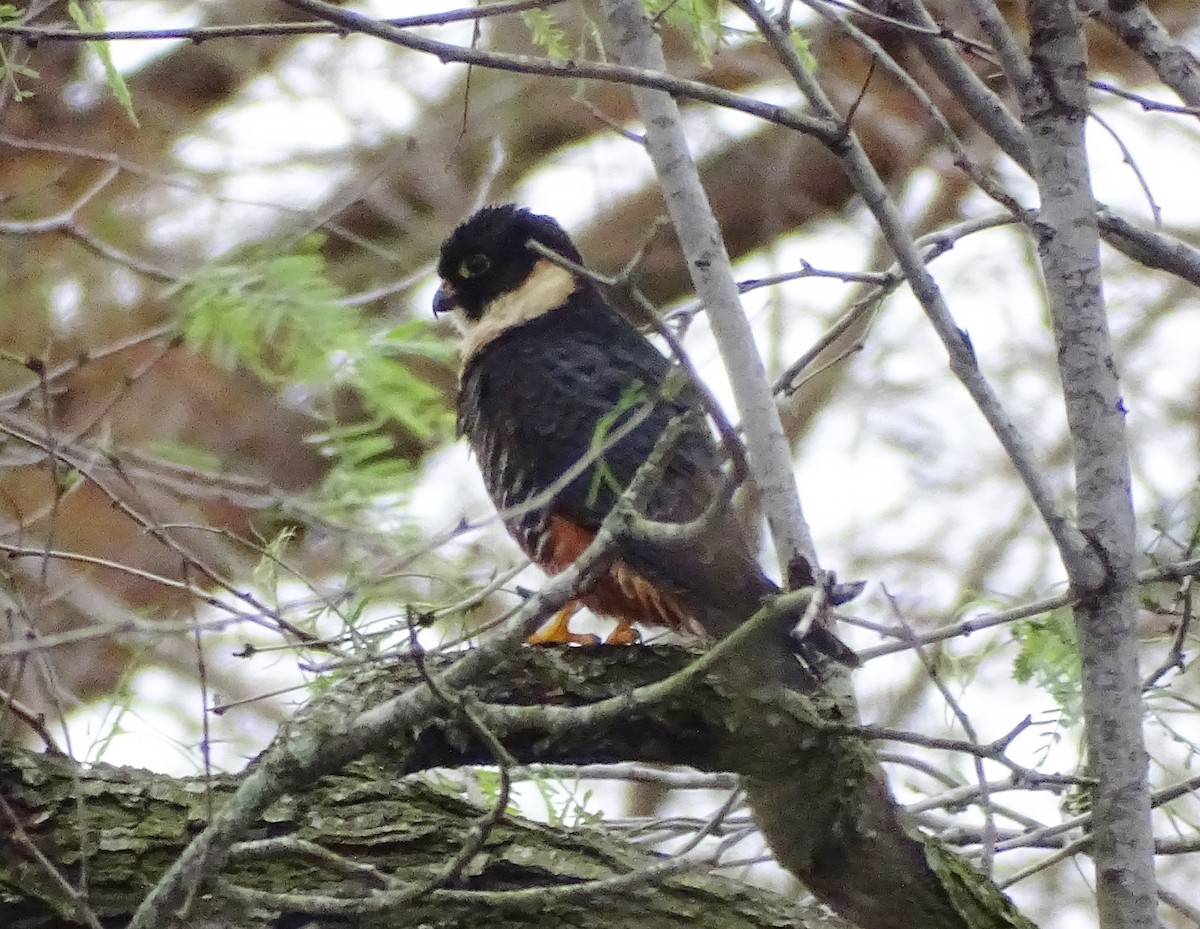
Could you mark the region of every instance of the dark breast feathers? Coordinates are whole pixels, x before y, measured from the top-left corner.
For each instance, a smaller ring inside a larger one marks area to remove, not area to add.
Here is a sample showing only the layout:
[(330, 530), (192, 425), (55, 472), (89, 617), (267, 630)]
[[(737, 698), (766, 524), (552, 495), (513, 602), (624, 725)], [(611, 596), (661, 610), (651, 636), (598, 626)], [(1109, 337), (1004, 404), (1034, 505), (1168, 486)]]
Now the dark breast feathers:
[[(686, 387), (666, 397), (663, 383), (673, 366), (622, 317), (586, 289), (559, 309), (505, 332), (467, 361), (461, 380), (458, 407), (459, 428), (472, 444), (489, 492), (510, 532), (533, 559), (553, 574), (571, 562), (610, 511), (673, 418), (695, 405), (694, 391)], [(610, 587), (634, 574), (671, 602), (640, 621), (721, 637), (747, 616), (774, 587), (762, 574), (736, 520), (728, 511), (705, 532), (676, 544), (624, 540)], [(702, 419), (674, 446), (641, 512), (655, 521), (681, 523), (700, 517), (722, 485), (721, 456)], [(646, 418), (618, 441), (611, 438), (630, 417)], [(561, 539), (563, 526), (583, 530), (578, 543)], [(565, 482), (563, 476), (586, 461), (580, 472)], [(582, 601), (597, 610), (596, 596)], [(599, 612), (618, 613), (601, 602)]]
[[(671, 419), (687, 410), (694, 399), (691, 390), (678, 391), (672, 400), (661, 395), (671, 364), (616, 312), (586, 297), (577, 293), (564, 307), (504, 333), (469, 360), (463, 374), (458, 401), (459, 431), (467, 436), (475, 452), (489, 493), (513, 535), (531, 552), (535, 534), (552, 511), (586, 528), (597, 529), (641, 464), (648, 458)], [(691, 520), (701, 513), (721, 482), (720, 456), (709, 435), (701, 425), (687, 432), (671, 454), (644, 509), (650, 518), (672, 522)], [(629, 434), (612, 442), (621, 428), (632, 416), (646, 416)], [(583, 465), (583, 470), (562, 487), (564, 474)]]

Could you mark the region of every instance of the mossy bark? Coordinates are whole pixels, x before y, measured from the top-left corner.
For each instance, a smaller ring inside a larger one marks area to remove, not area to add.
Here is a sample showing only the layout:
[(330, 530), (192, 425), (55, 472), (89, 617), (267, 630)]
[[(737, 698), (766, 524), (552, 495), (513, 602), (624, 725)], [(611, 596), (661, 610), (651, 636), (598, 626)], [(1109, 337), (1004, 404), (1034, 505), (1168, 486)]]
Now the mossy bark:
[[(756, 818), (782, 862), (824, 899), (868, 929), (919, 924), (928, 929), (1020, 926), (1021, 918), (991, 884), (941, 849), (958, 868), (932, 867), (925, 843), (891, 799), (869, 745), (835, 727), (836, 710), (811, 697), (754, 692), (716, 673), (601, 725), (574, 728), (531, 723), (503, 734), (505, 748), (521, 762), (591, 763), (624, 760), (691, 765), (702, 770), (735, 770), (744, 775)], [(134, 769), (79, 765), (67, 759), (0, 747), (0, 793), (9, 827), (0, 836), (0, 924), (22, 929), (83, 924), (76, 903), (31, 851), (35, 847), (71, 886), (79, 887), (86, 860), (86, 902), (104, 925), (122, 925), (183, 847), (237, 787), (239, 775), (177, 780)], [(497, 826), (455, 885), (431, 890), (403, 907), (355, 914), (350, 923), (365, 926), (554, 925), (573, 926), (798, 926), (829, 918), (727, 880), (696, 874), (663, 876), (620, 890), (581, 897), (557, 897), (554, 888), (639, 871), (661, 861), (592, 830), (559, 830), (509, 818)], [(481, 811), (408, 775), (431, 768), (493, 761), (487, 750), (453, 713), (433, 719), (335, 774), (317, 779), (266, 809), (242, 841), (281, 837), (314, 842), (352, 862), (364, 863), (411, 886), (427, 881), (457, 853)], [(305, 894), (364, 899), (380, 885), (369, 876), (358, 876), (288, 848), (238, 852), (187, 909), (186, 926), (289, 925), (306, 912)], [(490, 704), (579, 706), (632, 690), (682, 669), (692, 656), (676, 648), (600, 648), (563, 651), (527, 648), (492, 669), (471, 695)], [(321, 726), (323, 714), (351, 714), (410, 687), (418, 678), (409, 664), (357, 674), (321, 696), (289, 726)], [(234, 886), (292, 895), (267, 907), (247, 902)], [(504, 892), (547, 887), (536, 899)]]

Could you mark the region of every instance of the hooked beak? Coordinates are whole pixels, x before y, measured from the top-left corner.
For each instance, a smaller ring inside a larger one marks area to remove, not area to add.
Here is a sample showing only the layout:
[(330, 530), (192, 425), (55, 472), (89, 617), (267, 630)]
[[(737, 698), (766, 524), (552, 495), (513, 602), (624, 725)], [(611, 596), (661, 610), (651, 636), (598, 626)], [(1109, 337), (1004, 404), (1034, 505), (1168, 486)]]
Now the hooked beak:
[(451, 312), (457, 308), (457, 296), (452, 288), (449, 284), (443, 283), (439, 288), (434, 296), (432, 309), (435, 317)]

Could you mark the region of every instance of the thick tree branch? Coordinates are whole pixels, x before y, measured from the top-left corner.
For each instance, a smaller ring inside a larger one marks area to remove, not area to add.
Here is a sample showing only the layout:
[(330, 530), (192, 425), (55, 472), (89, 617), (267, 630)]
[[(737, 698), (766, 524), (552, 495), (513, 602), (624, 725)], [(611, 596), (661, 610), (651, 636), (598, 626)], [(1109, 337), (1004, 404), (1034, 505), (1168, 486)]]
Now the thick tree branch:
[(1028, 64), (1008, 74), (1020, 99), (1042, 206), (1035, 229), (1050, 306), (1074, 457), (1078, 524), (1106, 568), (1099, 584), (1090, 567), (1063, 554), (1074, 593), (1081, 598), (1075, 610), (1082, 664), (1082, 682), (1089, 765), (1098, 783), (1093, 795), (1100, 923), (1106, 929), (1151, 929), (1157, 925), (1153, 852), (1137, 650), (1136, 537), (1123, 406), (1104, 306), (1097, 223), (1085, 142), (1088, 86), (1086, 48), (1076, 10), (1070, 0), (1030, 0), (1030, 52)]
[[(601, 763), (622, 760), (687, 764), (706, 771), (740, 770), (754, 792), (772, 791), (779, 777), (795, 780), (798, 801), (773, 813), (807, 834), (812, 881), (829, 898), (866, 912), (868, 896), (876, 898), (879, 913), (859, 921), (863, 927), (910, 927), (917, 913), (924, 928), (1026, 925), (993, 886), (939, 846), (919, 837), (889, 799), (868, 745), (837, 726), (838, 709), (825, 699), (803, 698), (779, 690), (747, 696), (733, 669), (681, 678), (694, 657), (681, 649), (596, 647), (561, 650), (525, 648), (489, 659), (465, 697), (487, 725), (489, 704), (525, 709), (518, 724), (505, 724), (503, 748), (521, 763)], [(457, 853), (479, 814), (472, 807), (451, 830), (397, 808), (396, 777), (436, 767), (493, 762), (493, 750), (461, 713), (443, 708), (366, 746), (386, 771), (367, 766), (336, 773), (331, 765), (310, 765), (302, 774), (281, 772), (275, 749), (262, 756), (245, 778), (287, 779), (273, 806), (245, 815), (243, 839), (263, 833), (315, 843), (351, 862), (373, 862), (377, 871), (419, 885)], [(103, 830), (97, 846), (118, 856), (112, 870), (93, 860), (94, 902), (128, 911), (158, 878), (156, 871), (178, 854), (185, 833), (179, 822), (204, 822), (212, 805), (220, 808), (206, 834), (243, 791), (234, 778), (217, 779), (214, 798), (162, 778), (144, 790), (149, 806), (130, 804), (134, 774), (98, 766), (90, 775), (69, 769), (65, 758), (13, 756), (0, 760), (0, 794), (18, 809), (26, 825), (55, 861), (73, 861), (70, 849), (79, 837), (58, 818), (76, 814), (74, 778), (93, 776), (100, 785), (115, 780), (122, 818), (114, 822), (104, 788), (85, 785), (82, 796)], [(534, 863), (520, 878), (505, 870), (521, 860), (504, 850), (518, 826), (506, 821), (495, 826), (468, 887), (433, 889), (382, 925), (413, 925), (441, 914), (454, 926), (464, 913), (523, 911), (537, 902), (538, 884), (575, 884), (645, 868), (645, 861), (617, 869), (581, 871), (570, 857), (551, 865), (552, 856), (527, 854)], [(280, 742), (317, 744), (323, 736), (339, 739), (338, 720), (361, 718), (422, 688), (420, 673), (408, 662), (364, 669), (339, 683), (294, 721)], [(272, 896), (254, 897), (259, 903), (300, 912), (334, 906), (344, 911), (377, 910), (372, 898), (382, 885), (367, 873), (346, 885), (346, 866), (337, 866), (331, 884), (269, 878), (273, 859), (264, 861), (269, 883), (247, 875), (244, 852), (227, 865), (209, 893), (193, 897), (192, 914), (198, 919), (209, 905), (228, 905), (227, 883), (264, 888)], [(659, 702), (629, 702), (627, 712), (593, 717), (591, 726), (560, 724), (569, 714), (673, 678), (682, 682)], [(637, 876), (593, 889), (605, 910), (612, 898), (663, 877), (652, 870), (640, 884)], [(448, 658), (434, 672), (444, 681), (463, 662)], [(420, 865), (375, 856), (371, 848), (386, 855), (420, 854)], [(48, 817), (39, 796), (52, 800), (58, 813)], [(563, 893), (586, 898), (593, 890), (578, 886)], [(114, 902), (114, 873), (126, 894)]]
[[(470, 881), (424, 894), (401, 907), (380, 912), (372, 905), (387, 888), (418, 883), (461, 850), (480, 810), (418, 778), (396, 778), (394, 769), (367, 759), (352, 770), (305, 785), (252, 824), (254, 834), (272, 837), (236, 844), (227, 877), (196, 899), (179, 924), (182, 929), (229, 927), (256, 929), (310, 923), (318, 900), (334, 901), (364, 929), (415, 929), (423, 925), (470, 929), (534, 913), (539, 926), (602, 929), (612, 926), (718, 929), (723, 926), (772, 927), (845, 926), (817, 909), (807, 910), (734, 880), (709, 874), (705, 861), (679, 861), (641, 852), (602, 833), (541, 826), (510, 817), (496, 826), (471, 864)], [(174, 858), (211, 803), (219, 805), (235, 791), (238, 778), (177, 779), (127, 768), (90, 765), (0, 746), (0, 794), (28, 824), (27, 836), (47, 861), (60, 863), (59, 881), (21, 851), (8, 827), (0, 832), (0, 924), (28, 929), (62, 929), (89, 924), (69, 890), (77, 877), (80, 829), (75, 793), (82, 791), (86, 828), (96, 843), (89, 857), (88, 901), (105, 926), (124, 925), (166, 861)], [(538, 907), (520, 898), (531, 891), (543, 897)], [(677, 873), (662, 873), (664, 863)]]

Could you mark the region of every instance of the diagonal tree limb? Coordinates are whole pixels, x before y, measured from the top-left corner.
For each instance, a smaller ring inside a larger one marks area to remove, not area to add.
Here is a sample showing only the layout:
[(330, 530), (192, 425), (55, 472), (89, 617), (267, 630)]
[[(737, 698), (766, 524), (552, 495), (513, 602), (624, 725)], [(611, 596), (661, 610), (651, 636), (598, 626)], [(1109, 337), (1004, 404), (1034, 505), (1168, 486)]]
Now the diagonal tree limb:
[(563, 62), (529, 56), (477, 51), (437, 41), (321, 0), (282, 0), (285, 4), (351, 31), (375, 36), (398, 45), (433, 55), (443, 62), (459, 62), (515, 72), (573, 79), (588, 79), (655, 88), (685, 99), (693, 99), (751, 114), (767, 121), (821, 137), (831, 137), (837, 134), (837, 128), (800, 112), (769, 104), (701, 82), (677, 78), (666, 72), (594, 62)]
[[(879, 175), (852, 133), (847, 132), (835, 151), (877, 221), (926, 316), (947, 351), (950, 367), (968, 392), (996, 436), (1022, 480), (1070, 572), (1092, 584), (1102, 584), (1105, 570), (1082, 534), (1067, 517), (1065, 509), (1043, 477), (1026, 442), (981, 371), (967, 334), (956, 325), (950, 310)], [(816, 80), (803, 67), (787, 37), (756, 0), (735, 0), (738, 7), (751, 19), (781, 59), (792, 61), (788, 71), (815, 110), (825, 118), (836, 118), (836, 110)]]
[(1192, 108), (1200, 107), (1200, 61), (1195, 54), (1170, 34), (1145, 2), (1115, 2), (1111, 0), (1077, 0), (1078, 9), (1101, 23), (1153, 68), (1159, 79)]
[[(988, 881), (936, 844), (920, 838), (891, 808), (869, 744), (859, 734), (841, 731), (838, 706), (821, 695), (803, 697), (777, 689), (747, 695), (735, 663), (710, 664), (708, 673), (688, 673), (695, 656), (681, 649), (599, 646), (564, 650), (521, 648), (490, 660), (467, 692), (473, 708), (520, 763), (603, 763), (626, 759), (688, 765), (707, 771), (739, 770), (761, 802), (781, 777), (797, 781), (790, 805), (778, 808), (791, 830), (804, 830), (814, 883), (831, 897), (875, 898), (874, 913), (857, 921), (867, 929), (903, 929), (917, 918), (924, 929), (1028, 926)], [(275, 894), (258, 900), (299, 915), (311, 910), (376, 913), (384, 894), (421, 884), (460, 849), (479, 813), (472, 807), (452, 831), (420, 832), (422, 820), (395, 810), (392, 788), (408, 774), (436, 767), (492, 763), (494, 753), (475, 727), (440, 703), (435, 712), (367, 746), (374, 762), (318, 779), (316, 769), (295, 777), (271, 808), (246, 816), (245, 832), (314, 842), (352, 862), (373, 861), (382, 873), (397, 875), (399, 884), (371, 880), (346, 886), (346, 867), (335, 868), (334, 883), (261, 884), (247, 876), (244, 854), (194, 903), (198, 919), (231, 881)], [(98, 827), (98, 850), (117, 857), (93, 861), (95, 903), (112, 912), (114, 887), (129, 879), (130, 860), (143, 863), (135, 889), (158, 880), (155, 863), (178, 858), (188, 825), (205, 822), (208, 804), (203, 791), (163, 779), (139, 792), (147, 806), (130, 802), (139, 774), (100, 765), (80, 776), (91, 778), (84, 793)], [(599, 881), (595, 887), (563, 888), (568, 896), (590, 897), (620, 925), (625, 895), (661, 881), (661, 871), (629, 876), (620, 886), (605, 882), (627, 870), (580, 874), (567, 857), (514, 885), (508, 861), (497, 848), (516, 826), (508, 821), (497, 824), (482, 852), (482, 866), (467, 888), (432, 889), (395, 911), (395, 918), (458, 926), (461, 912), (492, 916), (525, 912), (557, 885)], [(339, 682), (296, 723), (311, 738), (342, 738), (336, 725), (421, 689), (421, 675), (409, 661), (363, 667)], [(53, 781), (72, 761), (0, 751), (0, 792), (20, 810), (40, 843), (78, 841), (55, 817), (75, 814)], [(674, 679), (677, 684), (659, 701), (629, 701), (622, 712), (592, 713), (592, 708)], [(405, 845), (426, 851), (425, 867), (401, 869), (374, 856)], [(213, 780), (219, 819), (241, 789), (234, 776)], [(442, 681), (462, 663), (448, 657), (428, 660)], [(171, 797), (181, 804), (173, 815), (153, 807)], [(38, 796), (63, 808), (49, 817)], [(340, 812), (321, 797), (354, 806)], [(119, 905), (137, 903), (127, 890)], [(126, 818), (114, 819), (113, 800)], [(71, 860), (60, 848), (55, 860)]]
[[(804, 518), (793, 475), (789, 445), (773, 400), (767, 375), (739, 299), (728, 256), (683, 129), (678, 105), (668, 93), (646, 87), (633, 87), (631, 93), (645, 127), (646, 147), (653, 164), (699, 300), (705, 305), (742, 422), (751, 469), (767, 515), (780, 564), (785, 576), (797, 558), (805, 560), (814, 573), (820, 570), (811, 534)], [(668, 71), (661, 46), (640, 4), (629, 0), (609, 0), (603, 5), (616, 59), (628, 67), (662, 73)]]

